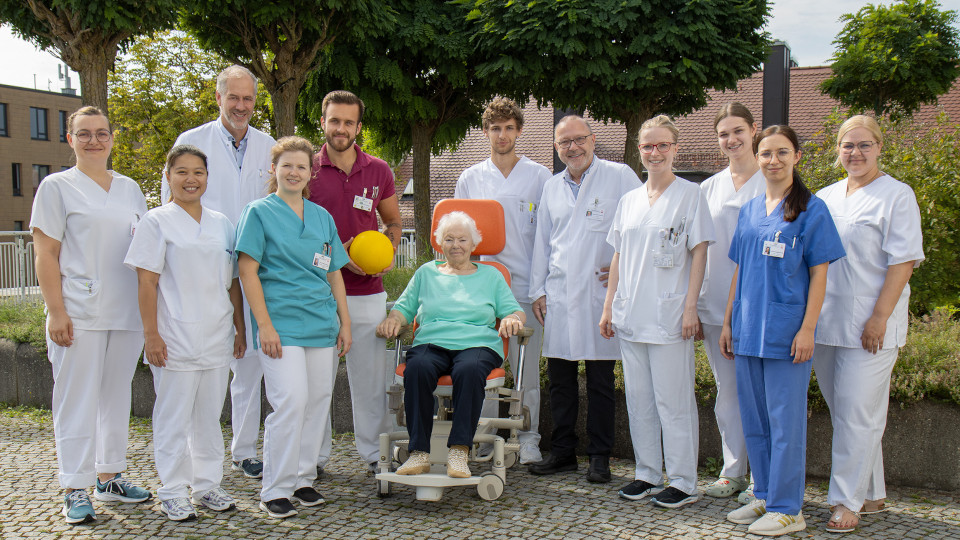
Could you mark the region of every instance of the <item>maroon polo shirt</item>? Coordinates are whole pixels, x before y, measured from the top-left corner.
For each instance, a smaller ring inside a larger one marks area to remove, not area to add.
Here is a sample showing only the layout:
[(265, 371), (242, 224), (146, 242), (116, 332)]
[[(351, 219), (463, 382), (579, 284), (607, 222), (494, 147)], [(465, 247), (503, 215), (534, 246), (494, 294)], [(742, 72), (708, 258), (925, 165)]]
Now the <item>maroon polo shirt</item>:
[[(363, 231), (378, 230), (377, 208), (381, 200), (394, 195), (395, 191), (393, 171), (385, 161), (365, 153), (355, 144), (357, 159), (350, 173), (346, 173), (330, 162), (325, 143), (313, 159), (313, 174), (309, 185), (311, 201), (323, 207), (332, 215), (341, 241), (345, 242)], [(358, 275), (345, 268), (342, 272), (347, 295), (354, 296), (368, 295), (383, 292), (382, 278)], [(353, 207), (357, 195), (372, 199), (371, 209), (367, 211)]]

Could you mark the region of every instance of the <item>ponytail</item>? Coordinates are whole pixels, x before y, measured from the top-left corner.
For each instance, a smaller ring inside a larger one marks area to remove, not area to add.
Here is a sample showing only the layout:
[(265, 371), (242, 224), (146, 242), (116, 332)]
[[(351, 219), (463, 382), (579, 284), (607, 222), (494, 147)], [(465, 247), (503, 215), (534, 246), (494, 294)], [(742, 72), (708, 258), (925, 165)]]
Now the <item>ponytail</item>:
[[(792, 172), (792, 186), (784, 198), (782, 206), (784, 219), (787, 223), (795, 221), (801, 212), (806, 211), (812, 193), (805, 185), (795, 165)], [(761, 132), (754, 141), (754, 153), (758, 151), (760, 142), (765, 138), (775, 135), (782, 135), (788, 139), (796, 152), (800, 151), (799, 139), (795, 131), (787, 125), (774, 125), (768, 127)]]

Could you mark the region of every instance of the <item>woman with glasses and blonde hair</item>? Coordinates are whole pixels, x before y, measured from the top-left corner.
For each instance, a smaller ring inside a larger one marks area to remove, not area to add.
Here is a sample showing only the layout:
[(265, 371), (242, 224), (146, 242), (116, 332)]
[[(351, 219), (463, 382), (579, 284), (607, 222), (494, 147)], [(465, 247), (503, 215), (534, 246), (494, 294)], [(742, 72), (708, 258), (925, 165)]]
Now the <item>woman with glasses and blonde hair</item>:
[[(704, 272), (708, 244), (714, 243), (713, 226), (705, 196), (696, 184), (676, 176), (672, 170), (677, 151), (678, 129), (666, 115), (660, 115), (644, 122), (638, 135), (641, 160), (649, 175), (645, 185), (627, 193), (619, 202), (607, 240), (615, 249), (611, 263), (608, 288), (599, 325), (602, 336), (609, 339), (619, 334), (631, 435), (636, 461), (635, 480), (618, 491), (621, 498), (638, 501), (651, 494), (655, 505), (674, 509), (697, 501), (698, 418), (694, 392), (694, 338), (701, 329), (696, 309)], [(664, 465), (671, 485), (663, 490)]]
[(860, 514), (881, 512), (884, 508), (885, 492), (881, 440), (885, 428), (891, 374), (900, 347), (904, 346), (908, 326), (909, 280), (915, 267), (924, 259), (919, 208), (912, 188), (881, 171), (879, 161), (883, 140), (879, 124), (871, 117), (856, 114), (840, 126), (837, 138), (838, 164), (846, 171), (847, 177), (818, 192), (817, 196), (825, 202), (837, 226), (847, 257), (829, 267), (822, 319), (816, 330), (816, 347), (813, 363), (821, 390), (829, 406), (833, 425), (832, 467), (828, 498), (832, 513), (826, 529), (830, 532), (851, 532), (857, 528)]
[(720, 337), (720, 348), (726, 359), (735, 360), (738, 394), (743, 430), (755, 482), (754, 501), (727, 514), (727, 520), (740, 524), (750, 524), (749, 533), (776, 537), (807, 528), (801, 511), (805, 486), (805, 466), (807, 403), (815, 330), (821, 309), (829, 264), (846, 254), (826, 205), (805, 187), (796, 169), (801, 155), (797, 134), (788, 126), (777, 125), (766, 128), (755, 141), (754, 148), (765, 182), (765, 193), (742, 206), (728, 255), (736, 264)]
[(47, 352), (53, 368), (54, 386), (52, 407), (60, 483), (66, 493), (62, 512), (68, 524), (79, 524), (97, 519), (86, 489), (95, 485), (94, 496), (101, 501), (142, 502), (151, 498), (151, 493), (120, 476), (125, 469), (133, 375), (144, 341), (137, 300), (137, 274), (122, 263), (140, 219), (146, 212), (146, 201), (139, 186), (132, 180), (107, 168), (114, 138), (109, 121), (101, 110), (87, 105), (70, 115), (67, 121), (67, 141), (76, 155), (76, 166), (42, 179), (33, 203), (30, 226), (34, 237), (37, 276), (46, 307)]

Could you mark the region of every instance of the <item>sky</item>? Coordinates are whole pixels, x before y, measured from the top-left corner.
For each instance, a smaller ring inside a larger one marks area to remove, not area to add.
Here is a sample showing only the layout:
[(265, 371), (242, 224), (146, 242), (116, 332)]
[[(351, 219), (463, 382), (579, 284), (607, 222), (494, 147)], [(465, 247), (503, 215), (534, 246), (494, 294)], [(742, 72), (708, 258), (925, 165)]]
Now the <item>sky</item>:
[[(785, 41), (790, 47), (792, 56), (800, 66), (827, 65), (834, 51), (832, 41), (843, 25), (838, 21), (842, 14), (855, 12), (867, 2), (861, 0), (776, 0), (772, 2), (772, 14), (765, 28), (773, 38)], [(9, 26), (3, 25), (0, 29), (0, 83), (4, 84), (46, 90), (59, 90), (62, 86), (57, 69), (59, 62), (53, 55), (38, 50), (31, 44), (14, 36)], [(939, 0), (944, 9), (960, 10), (960, 0)], [(71, 81), (74, 88), (79, 88), (79, 76), (71, 72)], [(883, 0), (876, 3), (888, 3)]]

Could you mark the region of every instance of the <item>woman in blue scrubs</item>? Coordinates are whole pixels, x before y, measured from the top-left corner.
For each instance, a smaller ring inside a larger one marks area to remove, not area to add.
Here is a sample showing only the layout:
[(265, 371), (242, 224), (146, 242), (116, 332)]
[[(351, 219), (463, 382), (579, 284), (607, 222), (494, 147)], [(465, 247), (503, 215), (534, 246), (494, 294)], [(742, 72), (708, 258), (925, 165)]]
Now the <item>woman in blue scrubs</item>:
[(351, 344), (350, 321), (340, 268), (349, 261), (340, 241), (332, 218), (326, 210), (307, 200), (313, 149), (309, 142), (299, 137), (284, 137), (273, 147), (269, 195), (246, 205), (238, 224), (236, 250), (239, 254), (239, 275), (252, 313), (255, 341), (264, 375), (266, 394), (273, 411), (265, 420), (263, 483), (260, 508), (273, 518), (285, 518), (297, 514), (292, 501), (308, 506), (322, 504), (325, 500), (312, 486), (316, 476), (316, 459), (329, 413), (338, 356), (347, 353)]
[(730, 360), (735, 358), (738, 395), (745, 439), (755, 481), (755, 500), (726, 516), (733, 523), (750, 524), (749, 533), (776, 536), (806, 529), (801, 510), (804, 495), (807, 398), (815, 329), (823, 302), (828, 264), (846, 255), (827, 206), (807, 189), (795, 169), (801, 156), (799, 139), (789, 126), (771, 126), (764, 130), (753, 145), (766, 183), (766, 193), (746, 203), (742, 208), (728, 255), (737, 264), (720, 338), (721, 353)]

